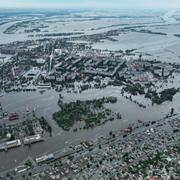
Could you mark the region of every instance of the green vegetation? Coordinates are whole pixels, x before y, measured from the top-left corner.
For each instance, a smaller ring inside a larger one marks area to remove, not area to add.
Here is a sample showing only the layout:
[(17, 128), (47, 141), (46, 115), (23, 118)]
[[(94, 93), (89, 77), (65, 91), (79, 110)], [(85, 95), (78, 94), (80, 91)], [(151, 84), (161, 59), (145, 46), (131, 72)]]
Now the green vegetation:
[(143, 174), (145, 174), (147, 169), (149, 169), (150, 166), (156, 166), (161, 164), (162, 162), (163, 161), (161, 155), (162, 157), (162, 153), (158, 152), (155, 153), (157, 154), (153, 156), (148, 158), (149, 159), (143, 160), (145, 161), (140, 161), (138, 166), (134, 166), (134, 165), (129, 168), (130, 172), (136, 174), (136, 173), (140, 173), (141, 172)]
[(180, 144), (176, 145), (175, 144), (174, 148), (177, 153), (180, 154)]
[(5, 138), (7, 133), (7, 129), (5, 128), (1, 125), (0, 126), (0, 139), (3, 138)]
[(162, 91), (159, 93), (158, 93), (155, 91), (148, 90), (148, 91), (145, 95), (145, 97), (150, 99), (152, 100), (152, 104), (161, 104), (166, 101), (171, 101), (173, 100), (173, 96), (180, 90), (173, 88), (169, 88), (171, 89), (166, 89)]
[(154, 157), (149, 157), (148, 159), (141, 162), (140, 162), (142, 170), (143, 169), (144, 169), (150, 166), (151, 165), (157, 165), (159, 161), (160, 163), (161, 159), (161, 153), (157, 153)]
[(108, 85), (113, 86), (122, 86), (123, 85), (123, 81), (119, 80), (116, 80), (116, 79), (112, 81), (109, 81)]
[(28, 167), (32, 167), (32, 162), (29, 160), (28, 160), (23, 164)]
[(122, 89), (124, 91), (129, 93), (133, 95), (144, 94), (145, 94), (144, 88), (141, 84), (137, 83), (135, 84), (129, 84), (125, 87)]
[(31, 123), (27, 123), (27, 126), (25, 130), (27, 135), (31, 136), (34, 135), (35, 135), (35, 133), (33, 127)]
[(55, 119), (59, 126), (63, 128), (64, 130), (68, 130), (73, 126), (75, 122), (80, 121), (84, 121), (86, 125), (85, 126), (86, 128), (90, 127), (94, 127), (96, 125), (100, 124), (109, 119), (112, 119), (111, 114), (112, 116), (112, 113), (110, 109), (105, 109), (103, 105), (106, 103), (116, 103), (117, 99), (118, 98), (112, 97), (106, 97), (108, 98), (104, 98), (91, 100), (82, 101), (78, 100), (75, 102), (68, 103), (64, 103), (61, 101), (58, 102), (60, 107), (61, 107), (61, 111), (57, 112), (56, 111), (53, 115), (54, 120)]
[(52, 129), (50, 125), (48, 124), (47, 120), (43, 117), (42, 116), (39, 120), (41, 127), (48, 132), (49, 132), (50, 136), (52, 135)]

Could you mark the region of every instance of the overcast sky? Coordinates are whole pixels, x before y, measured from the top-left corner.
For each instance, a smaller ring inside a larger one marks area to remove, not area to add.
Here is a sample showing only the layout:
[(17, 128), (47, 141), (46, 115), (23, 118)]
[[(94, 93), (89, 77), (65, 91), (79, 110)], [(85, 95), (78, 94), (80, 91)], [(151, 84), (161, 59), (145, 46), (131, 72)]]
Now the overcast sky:
[(180, 0), (0, 0), (0, 8), (180, 8)]

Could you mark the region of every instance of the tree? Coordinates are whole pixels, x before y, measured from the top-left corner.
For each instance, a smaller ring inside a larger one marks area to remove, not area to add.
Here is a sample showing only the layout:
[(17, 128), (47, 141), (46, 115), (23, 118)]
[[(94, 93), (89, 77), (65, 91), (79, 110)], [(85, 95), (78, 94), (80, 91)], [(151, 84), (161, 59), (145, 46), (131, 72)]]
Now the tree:
[(174, 113), (174, 108), (171, 108), (171, 113), (169, 114), (173, 115)]

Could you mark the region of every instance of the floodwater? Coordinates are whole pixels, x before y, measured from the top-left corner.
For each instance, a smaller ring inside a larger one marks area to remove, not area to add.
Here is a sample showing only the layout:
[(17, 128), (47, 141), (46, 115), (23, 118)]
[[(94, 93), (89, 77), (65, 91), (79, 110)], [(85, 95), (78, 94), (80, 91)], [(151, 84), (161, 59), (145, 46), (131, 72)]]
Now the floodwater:
[[(128, 126), (130, 124), (136, 122), (140, 119), (141, 121), (157, 120), (161, 118), (170, 112), (170, 107), (175, 107), (176, 111), (180, 110), (180, 95), (176, 95), (173, 102), (167, 102), (159, 106), (153, 106), (149, 105), (146, 109), (141, 108), (137, 105), (121, 96), (120, 91), (121, 87), (109, 87), (100, 90), (98, 89), (90, 89), (79, 94), (70, 93), (62, 92), (62, 96), (64, 97), (64, 101), (67, 102), (74, 101), (78, 99), (83, 100), (89, 99), (100, 98), (104, 96), (114, 96), (118, 98), (118, 102), (115, 104), (107, 104), (106, 106), (111, 109), (115, 112), (121, 112), (123, 119), (121, 120), (115, 120), (89, 130), (79, 130), (75, 132), (72, 130), (68, 132), (64, 132), (61, 128), (59, 128), (54, 120), (52, 120), (52, 113), (58, 110), (59, 108), (57, 104), (59, 94), (53, 90), (49, 90), (42, 94), (38, 92), (29, 92), (11, 93), (4, 96), (0, 98), (0, 101), (3, 106), (4, 110), (10, 112), (16, 112), (25, 111), (27, 107), (30, 109), (35, 109), (36, 114), (39, 116), (44, 116), (47, 118), (53, 129), (53, 136), (45, 140), (45, 142), (34, 144), (29, 148), (23, 146), (18, 148), (12, 149), (7, 152), (0, 152), (0, 158), (2, 163), (0, 165), (0, 171), (3, 171), (9, 168), (13, 168), (29, 156), (35, 158), (44, 154), (56, 151), (69, 146), (69, 145), (78, 143), (83, 140), (90, 139), (94, 139), (104, 135), (108, 133), (112, 130), (118, 130)], [(140, 102), (142, 101), (142, 97), (135, 97)], [(148, 101), (144, 100), (143, 101), (146, 105), (150, 104)]]
[[(136, 100), (146, 105), (146, 109), (141, 108), (136, 104), (128, 100), (121, 96), (121, 88), (117, 87), (108, 87), (104, 89), (90, 89), (79, 94), (62, 92), (63, 100), (66, 102), (74, 101), (78, 99), (82, 100), (98, 98), (105, 96), (116, 96), (119, 101), (115, 104), (107, 104), (106, 106), (116, 112), (121, 112), (123, 120), (115, 120), (94, 128), (93, 129), (73, 131), (65, 132), (57, 126), (56, 122), (52, 118), (52, 113), (60, 109), (57, 104), (59, 94), (53, 90), (49, 90), (42, 94), (38, 92), (24, 92), (7, 94), (0, 98), (0, 102), (6, 112), (22, 112), (27, 110), (25, 109), (35, 110), (37, 116), (44, 116), (52, 127), (53, 131), (53, 136), (45, 140), (45, 142), (34, 144), (30, 147), (26, 147), (22, 146), (18, 148), (10, 150), (7, 152), (0, 152), (0, 171), (2, 171), (13, 168), (29, 156), (35, 158), (44, 154), (56, 151), (73, 144), (75, 144), (83, 140), (90, 139), (94, 139), (100, 136), (102, 136), (108, 133), (112, 130), (118, 130), (128, 126), (129, 124), (137, 122), (139, 119), (143, 121), (158, 120), (170, 112), (170, 108), (174, 107), (176, 112), (180, 110), (180, 94), (177, 94), (174, 98), (173, 102), (166, 102), (159, 106), (156, 105), (152, 106), (150, 102), (140, 96), (136, 97)], [(178, 62), (179, 60), (179, 39), (175, 37), (171, 34), (167, 36), (152, 35), (129, 32), (129, 33), (120, 35), (115, 38), (119, 41), (113, 42), (106, 41), (102, 43), (93, 44), (95, 48), (103, 48), (124, 49), (139, 48), (138, 50), (146, 52), (150, 52), (163, 60), (169, 59)], [(95, 30), (89, 29), (92, 27), (93, 21), (89, 22), (64, 22), (65, 25), (59, 23), (64, 30), (71, 29), (73, 23), (74, 26), (74, 31), (77, 30), (79, 23), (80, 25), (78, 31), (83, 30), (87, 33), (95, 33), (109, 30), (119, 28), (119, 26), (113, 28), (112, 25), (117, 25), (121, 23), (126, 23), (119, 20), (105, 19), (103, 21), (95, 20), (97, 24), (93, 26)], [(22, 33), (16, 34), (4, 34), (3, 32), (9, 27), (19, 21), (14, 21), (0, 26), (0, 44), (27, 39), (27, 35)], [(171, 26), (164, 27), (168, 33), (168, 28), (172, 29), (173, 23), (179, 23), (171, 19), (173, 12), (162, 17), (167, 24), (172, 22)], [(96, 26), (100, 23), (102, 27)], [(130, 20), (134, 22), (135, 18)], [(161, 31), (156, 29), (157, 32)], [(142, 22), (142, 19), (138, 20)], [(178, 32), (180, 30), (176, 28)], [(94, 27), (99, 27), (99, 29)], [(137, 25), (139, 22), (136, 22)]]

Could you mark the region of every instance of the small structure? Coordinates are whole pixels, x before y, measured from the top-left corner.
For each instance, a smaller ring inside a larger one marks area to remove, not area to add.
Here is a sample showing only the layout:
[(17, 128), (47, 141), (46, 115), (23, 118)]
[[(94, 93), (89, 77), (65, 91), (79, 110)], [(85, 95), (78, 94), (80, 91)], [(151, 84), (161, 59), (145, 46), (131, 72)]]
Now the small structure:
[(28, 145), (34, 143), (39, 142), (44, 140), (44, 138), (41, 138), (43, 137), (39, 134), (37, 134), (35, 135), (26, 137), (23, 139), (23, 143), (26, 145)]
[(21, 142), (20, 139), (16, 139), (18, 140), (8, 141), (4, 143), (0, 144), (0, 150), (6, 150), (12, 148), (18, 147), (21, 146)]
[(50, 153), (52, 154), (41, 156), (43, 157), (36, 158), (36, 162), (39, 163), (41, 163), (49, 161), (54, 159), (54, 154)]
[(15, 112), (14, 112), (12, 113), (11, 113), (9, 117), (9, 121), (19, 120), (17, 119), (19, 119), (19, 115)]

